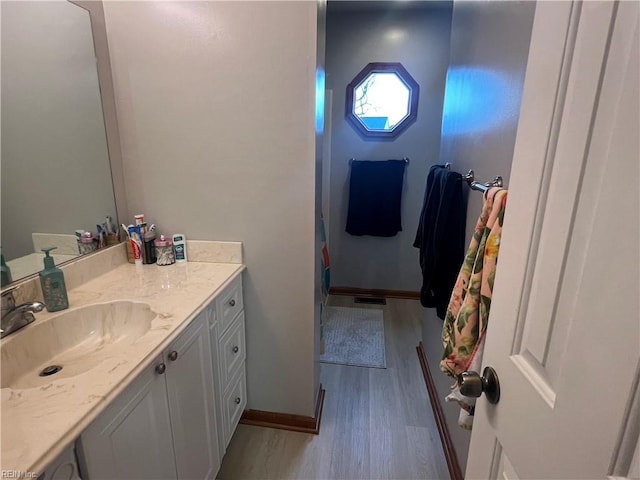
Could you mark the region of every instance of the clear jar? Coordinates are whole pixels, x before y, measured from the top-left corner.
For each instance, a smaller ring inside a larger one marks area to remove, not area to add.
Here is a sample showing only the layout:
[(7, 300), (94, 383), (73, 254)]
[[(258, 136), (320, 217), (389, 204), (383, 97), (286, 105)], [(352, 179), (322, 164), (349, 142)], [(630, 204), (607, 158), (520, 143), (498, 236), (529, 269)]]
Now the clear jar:
[(80, 255), (82, 255), (94, 252), (97, 248), (97, 243), (91, 232), (86, 231), (82, 235), (78, 241), (78, 246)]
[(172, 240), (168, 239), (162, 234), (159, 239), (156, 239), (154, 243), (156, 251), (156, 263), (161, 266), (168, 265), (175, 263), (175, 259)]

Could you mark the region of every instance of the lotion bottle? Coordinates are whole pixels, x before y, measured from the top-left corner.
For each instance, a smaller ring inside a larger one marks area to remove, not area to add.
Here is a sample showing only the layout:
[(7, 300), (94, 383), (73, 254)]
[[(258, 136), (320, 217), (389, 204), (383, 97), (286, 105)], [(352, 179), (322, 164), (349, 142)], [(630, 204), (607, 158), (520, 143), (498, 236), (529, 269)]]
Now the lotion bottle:
[(66, 309), (69, 307), (67, 292), (63, 272), (55, 266), (54, 260), (48, 253), (57, 247), (48, 247), (41, 250), (45, 253), (44, 264), (44, 268), (39, 274), (44, 300), (46, 307), (49, 312), (54, 312)]

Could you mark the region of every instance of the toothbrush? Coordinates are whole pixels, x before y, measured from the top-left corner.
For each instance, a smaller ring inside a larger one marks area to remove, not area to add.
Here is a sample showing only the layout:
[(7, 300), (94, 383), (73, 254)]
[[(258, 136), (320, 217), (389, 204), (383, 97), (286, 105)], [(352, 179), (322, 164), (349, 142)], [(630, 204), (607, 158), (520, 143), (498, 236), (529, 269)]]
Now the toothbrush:
[(96, 225), (97, 229), (97, 237), (98, 249), (101, 249), (105, 247), (105, 233), (106, 229), (104, 228), (104, 224), (101, 225), (99, 224)]

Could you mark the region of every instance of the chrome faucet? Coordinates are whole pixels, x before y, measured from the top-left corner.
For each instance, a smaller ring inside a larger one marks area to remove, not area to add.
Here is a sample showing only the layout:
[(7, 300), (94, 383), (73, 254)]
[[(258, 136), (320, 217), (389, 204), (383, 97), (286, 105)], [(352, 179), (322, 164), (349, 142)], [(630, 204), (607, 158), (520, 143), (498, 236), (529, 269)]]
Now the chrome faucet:
[(16, 306), (13, 294), (13, 290), (10, 290), (2, 294), (2, 307), (0, 321), (0, 339), (22, 328), (35, 320), (34, 312), (41, 312), (45, 307), (43, 303), (36, 301), (29, 302)]

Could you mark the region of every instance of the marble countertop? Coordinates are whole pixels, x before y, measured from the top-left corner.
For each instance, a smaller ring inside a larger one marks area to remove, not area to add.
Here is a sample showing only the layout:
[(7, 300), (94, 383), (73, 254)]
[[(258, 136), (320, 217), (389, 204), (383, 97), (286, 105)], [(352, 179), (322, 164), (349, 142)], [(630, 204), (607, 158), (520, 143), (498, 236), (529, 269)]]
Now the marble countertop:
[[(191, 261), (166, 267), (122, 265), (68, 292), (71, 309), (93, 304), (124, 300), (148, 303), (153, 311), (158, 314), (152, 321), (150, 330), (127, 349), (126, 355), (115, 355), (108, 357), (93, 369), (69, 378), (43, 377), (41, 383), (25, 389), (1, 388), (1, 471), (35, 472), (41, 473), (106, 407), (138, 374), (155, 360), (169, 344), (210, 302), (217, 294), (242, 272), (244, 265), (228, 263), (203, 263)], [(36, 322), (3, 339), (1, 343), (19, 341), (20, 334), (38, 323), (63, 312), (49, 313), (45, 311), (36, 315)], [(38, 348), (36, 344), (27, 348)]]

